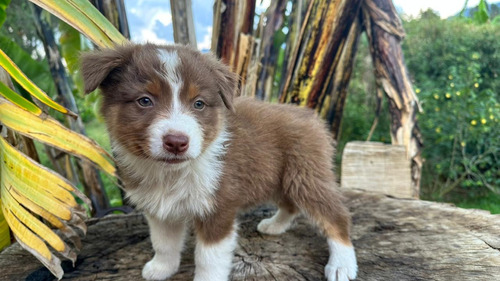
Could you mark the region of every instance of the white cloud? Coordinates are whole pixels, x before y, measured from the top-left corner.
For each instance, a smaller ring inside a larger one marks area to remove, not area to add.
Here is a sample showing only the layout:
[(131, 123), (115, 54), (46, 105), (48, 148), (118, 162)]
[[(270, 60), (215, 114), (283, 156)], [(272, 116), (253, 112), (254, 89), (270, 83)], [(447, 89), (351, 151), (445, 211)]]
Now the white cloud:
[(174, 43), (162, 38), (159, 38), (156, 33), (154, 33), (151, 29), (145, 28), (143, 28), (134, 36), (133, 41), (139, 43), (145, 43), (147, 42), (159, 44), (169, 44)]
[[(153, 23), (157, 21), (161, 22), (163, 25), (167, 26), (171, 24), (172, 24), (172, 16), (170, 11), (163, 10), (159, 10), (155, 12), (154, 15), (151, 20), (152, 22)], [(152, 25), (151, 23), (150, 25)]]
[(212, 26), (208, 26), (207, 25), (205, 34), (203, 36), (203, 41), (197, 43), (197, 48), (200, 50), (210, 50), (211, 46), (212, 30)]
[(158, 35), (153, 31), (155, 25), (157, 21), (163, 25), (167, 27), (172, 24), (172, 16), (170, 11), (164, 10), (157, 10), (152, 12), (146, 13), (142, 9), (138, 9), (132, 8), (129, 13), (135, 14), (139, 16), (144, 17), (145, 14), (149, 14), (148, 19), (146, 22), (146, 25), (140, 27), (138, 32), (133, 34), (133, 41), (143, 43), (148, 42), (160, 44), (173, 43), (163, 38), (158, 37)]
[[(393, 0), (394, 6), (402, 8), (404, 14), (406, 15), (415, 17), (419, 15), (420, 11), (424, 11), (430, 8), (438, 12), (441, 18), (446, 18), (456, 14), (460, 12), (465, 2), (464, 0), (421, 0), (417, 1), (405, 0)], [(478, 5), (479, 0), (469, 0), (468, 5), (469, 7)]]

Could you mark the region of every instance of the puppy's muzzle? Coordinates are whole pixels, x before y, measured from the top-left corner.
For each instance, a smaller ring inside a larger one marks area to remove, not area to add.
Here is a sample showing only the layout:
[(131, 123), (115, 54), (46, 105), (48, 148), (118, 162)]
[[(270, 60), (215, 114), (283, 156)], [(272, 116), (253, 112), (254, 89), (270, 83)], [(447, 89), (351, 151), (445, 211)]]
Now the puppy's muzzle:
[(163, 148), (169, 152), (176, 155), (181, 155), (185, 153), (188, 149), (189, 147), (189, 139), (186, 135), (180, 134), (168, 134), (163, 137)]

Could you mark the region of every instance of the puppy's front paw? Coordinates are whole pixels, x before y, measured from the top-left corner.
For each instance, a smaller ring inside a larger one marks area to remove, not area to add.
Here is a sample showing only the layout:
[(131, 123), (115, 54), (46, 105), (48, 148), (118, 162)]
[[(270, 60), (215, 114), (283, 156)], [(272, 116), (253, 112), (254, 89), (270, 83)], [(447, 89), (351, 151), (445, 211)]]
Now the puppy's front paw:
[(153, 259), (146, 263), (142, 271), (142, 277), (147, 280), (164, 280), (170, 277), (177, 272), (179, 266), (178, 264), (174, 265), (166, 263), (162, 263), (157, 260)]
[(354, 280), (357, 275), (357, 263), (355, 254), (354, 247), (350, 246), (345, 246), (333, 241), (328, 241), (331, 250), (329, 261), (325, 268), (325, 275), (328, 281), (345, 281)]

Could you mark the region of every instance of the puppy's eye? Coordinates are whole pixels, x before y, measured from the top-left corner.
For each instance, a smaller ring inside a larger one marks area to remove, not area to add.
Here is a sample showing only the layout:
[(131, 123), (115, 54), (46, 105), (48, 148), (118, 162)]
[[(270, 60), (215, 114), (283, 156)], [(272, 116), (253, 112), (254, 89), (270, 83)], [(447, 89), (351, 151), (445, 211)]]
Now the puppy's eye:
[(193, 105), (194, 108), (198, 110), (202, 110), (205, 106), (205, 103), (203, 101), (199, 100), (197, 100)]
[(147, 97), (143, 97), (137, 100), (137, 101), (140, 106), (144, 107), (148, 107), (153, 106), (153, 103), (151, 99)]

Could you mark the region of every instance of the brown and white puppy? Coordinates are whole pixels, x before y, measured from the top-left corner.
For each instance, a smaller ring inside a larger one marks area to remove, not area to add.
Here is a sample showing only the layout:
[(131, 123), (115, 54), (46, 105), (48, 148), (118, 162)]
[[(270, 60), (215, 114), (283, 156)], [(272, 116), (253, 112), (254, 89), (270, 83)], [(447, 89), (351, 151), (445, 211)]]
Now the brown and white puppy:
[(195, 280), (218, 281), (227, 280), (231, 270), (232, 254), (237, 242), (236, 218), (238, 211), (267, 201), (274, 201), (280, 208), (273, 217), (260, 222), (257, 229), (263, 233), (276, 235), (285, 232), (300, 211), (308, 215), (319, 227), (327, 238), (331, 255), (324, 271), (329, 281), (355, 279), (357, 272), (355, 253), (349, 237), (350, 217), (336, 188), (332, 164), (333, 152), (332, 141), (323, 124), (312, 111), (287, 105), (273, 105), (242, 98), (233, 99), (238, 77), (210, 54), (204, 54), (185, 46), (160, 46), (151, 44), (139, 45), (130, 44), (112, 49), (99, 50), (82, 56), (82, 73), (87, 93), (99, 87), (104, 97), (102, 109), (110, 135), (114, 154), (130, 201), (147, 214), (155, 256), (145, 266), (142, 273), (146, 280), (160, 280), (170, 277), (178, 270), (183, 243), (189, 223), (194, 223), (197, 240), (195, 255)]

